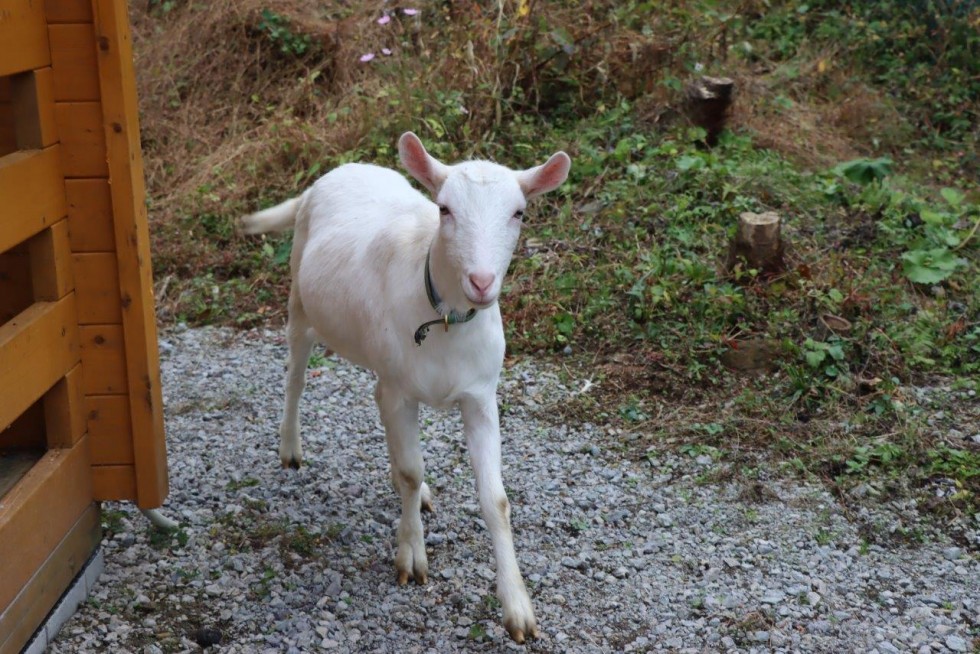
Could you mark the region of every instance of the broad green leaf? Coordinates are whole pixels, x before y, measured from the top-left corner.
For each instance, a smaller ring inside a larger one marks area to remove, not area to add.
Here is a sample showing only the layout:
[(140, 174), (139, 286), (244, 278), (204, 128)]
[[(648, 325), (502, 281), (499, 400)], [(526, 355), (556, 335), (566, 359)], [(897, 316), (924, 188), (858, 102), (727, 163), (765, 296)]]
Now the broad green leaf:
[(703, 168), (706, 162), (702, 158), (695, 156), (686, 155), (679, 158), (676, 165), (679, 171), (695, 170)]
[(903, 264), (903, 272), (907, 278), (916, 283), (931, 284), (939, 282), (949, 277), (959, 268), (967, 265), (966, 260), (958, 257), (947, 248), (934, 248), (926, 250), (913, 250), (902, 254)]
[(953, 207), (958, 207), (963, 201), (965, 197), (965, 194), (956, 189), (946, 187), (940, 191), (941, 196)]
[(923, 209), (918, 213), (924, 223), (932, 225), (941, 225), (946, 222), (947, 214), (927, 209)]
[(807, 362), (810, 366), (815, 368), (820, 366), (820, 365), (824, 360), (826, 356), (826, 352), (822, 351), (814, 351), (810, 350), (805, 352), (805, 357)]

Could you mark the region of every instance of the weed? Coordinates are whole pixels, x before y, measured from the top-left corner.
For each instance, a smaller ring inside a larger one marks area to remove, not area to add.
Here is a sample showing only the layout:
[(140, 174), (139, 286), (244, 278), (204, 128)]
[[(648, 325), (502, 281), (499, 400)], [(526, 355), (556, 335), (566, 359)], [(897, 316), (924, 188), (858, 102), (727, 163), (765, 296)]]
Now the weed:
[(291, 29), (286, 18), (268, 9), (263, 9), (257, 27), (261, 31), (267, 34), (271, 41), (279, 47), (280, 52), (287, 55), (300, 56), (306, 54), (311, 47), (311, 41), (309, 36), (302, 34), (298, 34)]
[(835, 535), (830, 529), (820, 528), (814, 535), (814, 539), (817, 544), (823, 546), (829, 545), (835, 537)]
[(484, 626), (479, 623), (474, 623), (470, 628), (467, 637), (471, 640), (482, 642), (488, 637)]
[(327, 362), (326, 356), (322, 353), (318, 351), (315, 351), (310, 355), (308, 363), (308, 367), (313, 368), (319, 368), (324, 366)]
[(240, 480), (231, 480), (226, 485), (226, 489), (230, 492), (235, 492), (244, 488), (248, 488), (258, 486), (261, 482), (257, 479), (249, 477), (245, 477)]
[(115, 534), (120, 533), (123, 529), (123, 520), (125, 513), (121, 511), (103, 507), (101, 514), (103, 531), (106, 532), (106, 536), (110, 537)]

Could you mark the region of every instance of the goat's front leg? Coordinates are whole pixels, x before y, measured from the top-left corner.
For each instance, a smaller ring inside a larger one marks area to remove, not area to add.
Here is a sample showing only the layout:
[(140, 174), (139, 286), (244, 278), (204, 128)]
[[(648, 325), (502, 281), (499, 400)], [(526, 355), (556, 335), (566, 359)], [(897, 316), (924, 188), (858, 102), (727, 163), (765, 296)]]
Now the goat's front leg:
[(423, 536), (423, 527), (420, 510), (423, 499), (423, 486), (424, 466), (419, 437), (418, 416), (419, 404), (404, 395), (397, 388), (379, 381), (376, 387), (375, 396), (385, 430), (393, 482), (402, 500), (402, 512), (398, 529), (398, 548), (395, 561), (399, 584), (406, 584), (410, 578), (421, 584), (426, 584), (428, 568)]
[(482, 397), (469, 397), (460, 402), (467, 443), (475, 473), (482, 514), (491, 536), (497, 567), (497, 595), (502, 605), (504, 625), (511, 637), (518, 643), (523, 643), (526, 637), (538, 637), (539, 634), (533, 609), (516, 559), (510, 523), (510, 507), (502, 481), (501, 470), (501, 440), (495, 390)]

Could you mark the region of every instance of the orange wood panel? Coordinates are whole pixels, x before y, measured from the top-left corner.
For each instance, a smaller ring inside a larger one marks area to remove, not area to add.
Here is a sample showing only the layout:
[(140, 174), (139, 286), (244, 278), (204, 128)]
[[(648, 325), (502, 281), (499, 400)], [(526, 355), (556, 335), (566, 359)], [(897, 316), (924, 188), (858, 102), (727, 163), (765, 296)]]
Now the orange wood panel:
[(136, 469), (130, 465), (100, 465), (92, 467), (93, 497), (99, 501), (130, 500), (137, 495)]
[(22, 245), (12, 249), (0, 255), (0, 325), (4, 324), (31, 305), (34, 300), (30, 273), (30, 259), (26, 245)]
[(35, 0), (4, 0), (0, 10), (0, 42), (3, 46), (2, 51), (3, 55), (0, 59), (0, 76), (10, 75), (48, 66), (50, 62), (47, 31), (42, 3)]
[(115, 241), (109, 184), (107, 179), (74, 179), (65, 181), (68, 209), (69, 229), (72, 252), (111, 252), (115, 250)]
[(122, 319), (117, 261), (114, 253), (80, 253), (73, 255), (75, 273), (79, 324), (84, 325), (95, 324), (120, 323)]
[(86, 395), (111, 394), (126, 393), (128, 388), (122, 325), (90, 325), (78, 327), (80, 337), (83, 379), (83, 390)]
[(100, 177), (108, 177), (108, 167), (106, 159), (106, 144), (103, 126), (102, 108), (99, 102), (63, 102), (55, 104), (56, 121), (61, 140), (61, 152), (64, 175), (71, 178)]
[(17, 141), (17, 149), (29, 149), (44, 148), (57, 142), (58, 138), (54, 114), (53, 79), (50, 67), (16, 75), (11, 78), (11, 103)]
[(92, 22), (92, 9), (90, 0), (45, 0), (44, 5), (46, 18), (49, 23)]
[(74, 293), (56, 302), (40, 302), (34, 304), (0, 328), (0, 387), (3, 391), (3, 401), (0, 405), (0, 429), (5, 428), (79, 362), (79, 340), (76, 322), (76, 309)]
[(93, 0), (94, 25), (99, 39), (98, 60), (110, 176), (123, 313), (131, 414), (133, 423), (135, 467), (138, 505), (143, 508), (152, 508), (160, 505), (168, 493), (167, 467), (149, 241), (136, 89), (131, 38), (126, 4), (112, 0)]
[(110, 465), (115, 464), (132, 465), (134, 461), (131, 417), (129, 409), (129, 398), (125, 395), (99, 395), (87, 397), (87, 424), (93, 465)]
[(92, 501), (92, 477), (87, 439), (83, 438), (73, 448), (49, 450), (4, 497), (0, 505), (0, 580), (0, 612), (9, 607), (11, 601), (42, 563), (54, 550)]
[(54, 301), (63, 297), (74, 288), (74, 279), (69, 241), (67, 220), (63, 219), (32, 238), (28, 242), (31, 264), (32, 285), (35, 301)]
[(75, 366), (45, 394), (43, 401), (45, 430), (48, 449), (71, 447), (83, 437), (86, 431), (85, 408), (85, 399), (82, 393), (82, 374), (79, 366)]
[(0, 613), (0, 654), (17, 654), (27, 642), (95, 550), (101, 539), (99, 509), (91, 502), (58, 545), (27, 582), (7, 609)]
[(94, 28), (90, 23), (51, 24), (48, 28), (51, 56), (51, 66), (54, 76), (54, 97), (56, 101), (87, 101), (99, 99), (99, 83), (96, 59), (96, 46)]
[(0, 226), (0, 252), (4, 252), (26, 240), (46, 227), (58, 221), (68, 213), (61, 171), (59, 144), (41, 150), (16, 152), (0, 158)]

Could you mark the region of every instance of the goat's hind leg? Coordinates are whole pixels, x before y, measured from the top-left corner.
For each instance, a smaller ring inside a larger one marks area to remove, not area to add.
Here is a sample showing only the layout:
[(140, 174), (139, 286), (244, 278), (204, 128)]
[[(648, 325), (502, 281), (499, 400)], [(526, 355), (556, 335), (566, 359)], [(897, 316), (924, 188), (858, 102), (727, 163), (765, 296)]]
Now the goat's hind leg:
[(298, 469), (302, 462), (302, 448), (299, 427), (298, 405), (305, 386), (306, 371), (314, 342), (311, 329), (302, 306), (297, 297), (291, 295), (289, 303), (289, 315), (286, 332), (289, 351), (287, 367), (285, 403), (282, 420), (279, 431), (280, 437), (279, 454), (283, 467)]

